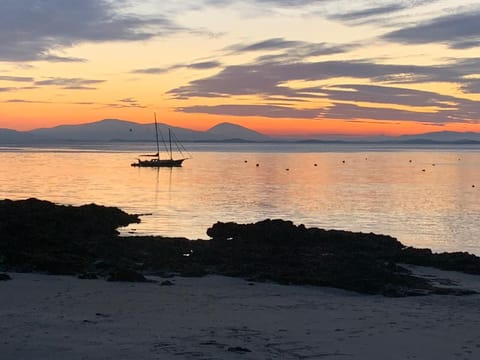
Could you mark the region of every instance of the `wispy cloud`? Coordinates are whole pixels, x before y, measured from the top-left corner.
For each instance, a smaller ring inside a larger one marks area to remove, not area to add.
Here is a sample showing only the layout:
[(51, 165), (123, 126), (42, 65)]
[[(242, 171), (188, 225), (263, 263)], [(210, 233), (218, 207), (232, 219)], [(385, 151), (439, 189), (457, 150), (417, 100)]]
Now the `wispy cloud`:
[(54, 77), (43, 80), (35, 81), (34, 84), (38, 86), (58, 86), (63, 89), (70, 90), (91, 90), (97, 88), (90, 86), (92, 85), (99, 84), (105, 82), (105, 80), (90, 79), (72, 78), (68, 78)]
[(217, 68), (221, 66), (221, 63), (218, 61), (206, 61), (202, 62), (198, 62), (187, 65), (185, 66), (192, 69), (208, 69)]
[(198, 62), (190, 64), (177, 64), (166, 67), (155, 67), (140, 69), (133, 70), (132, 73), (141, 74), (161, 74), (178, 69), (182, 68), (200, 70), (211, 69), (219, 67), (222, 65), (219, 61), (206, 61), (202, 62)]
[(0, 81), (20, 82), (33, 82), (34, 80), (35, 79), (31, 77), (17, 76), (0, 76)]
[(119, 99), (115, 102), (110, 103), (106, 104), (103, 104), (102, 107), (117, 108), (145, 108), (147, 107), (141, 104), (140, 104), (138, 100), (132, 97), (129, 97), (125, 98)]
[(30, 100), (22, 99), (9, 99), (2, 102), (7, 103), (26, 103), (30, 104), (43, 103), (51, 103), (47, 101)]
[(260, 116), (272, 118), (316, 118), (321, 113), (321, 109), (298, 109), (290, 107), (264, 104), (254, 105), (224, 104), (226, 105), (208, 106), (193, 106), (180, 108), (176, 110), (187, 113), (199, 113), (216, 114), (238, 116)]
[(412, 1), (406, 0), (399, 0), (395, 1), (385, 0), (381, 2), (369, 1), (343, 2), (343, 6), (333, 7), (334, 10), (329, 12), (326, 15), (329, 19), (348, 23), (350, 25), (378, 25), (384, 27), (398, 26), (400, 21), (412, 23), (412, 11), (415, 16), (422, 18), (422, 13), (431, 13), (430, 7), (441, 0), (416, 0)]
[(357, 46), (352, 44), (340, 45), (335, 45), (324, 43), (316, 43), (301, 41), (287, 40), (283, 38), (272, 38), (253, 43), (245, 44), (235, 44), (230, 46), (225, 50), (235, 54), (254, 52), (263, 53), (259, 56), (258, 61), (265, 62), (280, 61), (284, 62), (291, 61), (296, 61), (300, 60), (305, 61), (306, 58), (327, 55), (338, 54), (346, 52)]
[(323, 117), (339, 119), (367, 119), (378, 120), (401, 121), (410, 121), (428, 123), (434, 123), (439, 124), (453, 122), (478, 122), (478, 119), (471, 114), (472, 109), (466, 108), (460, 111), (458, 109), (452, 108), (439, 111), (431, 112), (410, 111), (388, 107), (377, 107), (361, 106), (353, 104), (336, 103), (322, 114)]
[(205, 97), (218, 96), (249, 95), (253, 94), (262, 95), (277, 95), (298, 97), (302, 93), (285, 85), (287, 82), (295, 80), (314, 81), (340, 77), (350, 77), (360, 79), (392, 80), (395, 76), (396, 82), (404, 82), (406, 78), (409, 82), (413, 78), (424, 81), (431, 80), (435, 77), (435, 68), (429, 67), (402, 65), (392, 65), (378, 64), (366, 61), (326, 61), (309, 63), (305, 62), (291, 63), (276, 62), (231, 66), (227, 67), (217, 74), (210, 77), (192, 81), (189, 85), (173, 89), (169, 93), (176, 97), (184, 98), (204, 96)]
[(160, 74), (165, 73), (171, 70), (173, 68), (169, 67), (164, 68), (156, 67), (150, 67), (152, 68), (137, 69), (132, 71), (131, 73), (140, 74)]
[[(296, 7), (310, 5), (315, 5), (315, 4), (334, 1), (335, 0), (246, 0), (247, 2), (258, 5), (266, 4), (269, 5), (273, 5), (277, 7)], [(219, 6), (224, 5), (229, 5), (236, 2), (240, 2), (239, 0), (206, 0), (206, 4), (213, 5)], [(241, 1), (245, 3), (245, 0)]]
[(450, 47), (456, 49), (471, 48), (480, 46), (480, 8), (472, 11), (460, 13), (455, 13), (433, 19), (429, 21), (390, 32), (383, 36), (385, 40), (411, 44), (444, 43)]
[[(186, 86), (172, 89), (169, 93), (178, 99), (188, 99), (193, 97), (224, 98), (246, 95), (263, 98), (265, 102), (283, 99), (283, 104), (237, 105), (230, 104), (226, 105), (181, 107), (178, 111), (244, 116), (291, 117), (296, 118), (302, 117), (314, 119), (320, 116), (343, 119), (354, 118), (393, 120), (398, 121), (445, 122), (449, 121), (464, 122), (476, 121), (480, 107), (480, 102), (429, 91), (423, 91), (395, 86), (413, 83), (432, 82), (457, 82), (472, 91), (478, 90), (479, 81), (466, 77), (479, 63), (479, 59), (469, 59), (436, 66), (419, 66), (384, 64), (379, 64), (369, 61), (330, 61), (307, 63), (256, 63), (227, 67), (217, 74), (206, 78), (194, 80)], [(379, 85), (368, 85), (334, 81), (335, 85), (325, 86), (299, 87), (298, 82), (325, 81), (343, 77), (370, 81)], [(315, 99), (332, 104), (325, 109), (301, 110), (301, 102)], [(292, 81), (297, 81), (297, 87), (291, 87), (287, 84)]]
[(394, 3), (395, 4), (390, 4), (383, 6), (378, 7), (366, 8), (360, 10), (349, 12), (344, 12), (335, 14), (330, 17), (333, 19), (338, 19), (344, 21), (355, 21), (362, 20), (380, 15), (390, 14), (406, 8), (406, 4)]
[(127, 41), (142, 41), (159, 35), (171, 33), (181, 28), (170, 20), (160, 15), (152, 16), (125, 14), (120, 11), (125, 1), (114, 2), (105, 0), (73, 0), (69, 1), (59, 0), (1, 0), (0, 5), (0, 61), (33, 61), (37, 60), (71, 62), (84, 61), (79, 58), (58, 55), (57, 51), (84, 42)]
[(237, 52), (266, 51), (264, 50), (274, 50), (290, 48), (305, 44), (304, 42), (287, 40), (283, 38), (273, 38), (261, 41), (251, 44), (237, 44), (230, 47), (230, 49), (234, 50)]

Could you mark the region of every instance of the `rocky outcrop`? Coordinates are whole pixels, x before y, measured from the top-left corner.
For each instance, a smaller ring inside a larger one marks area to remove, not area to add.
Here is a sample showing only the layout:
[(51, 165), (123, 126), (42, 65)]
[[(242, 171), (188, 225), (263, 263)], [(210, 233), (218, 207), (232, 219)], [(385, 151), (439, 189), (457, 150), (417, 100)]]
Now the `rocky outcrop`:
[(371, 294), (383, 293), (391, 295), (408, 293), (411, 289), (428, 289), (429, 285), (427, 281), (410, 275), (407, 270), (395, 264), (394, 260), (404, 246), (394, 238), (388, 236), (311, 228), (307, 229), (303, 225), (295, 226), (291, 221), (275, 220), (266, 220), (253, 224), (217, 223), (206, 232), (211, 238), (216, 259), (224, 259), (219, 269), (226, 275), (241, 276), (259, 280), (273, 280), (281, 283), (332, 286)]
[(0, 266), (10, 266), (19, 271), (43, 271), (55, 274), (73, 274), (82, 272), (93, 259), (97, 258), (99, 253), (112, 247), (109, 243), (116, 239), (118, 234), (116, 228), (140, 221), (138, 216), (128, 214), (116, 208), (100, 206), (93, 204), (76, 207), (59, 205), (53, 203), (32, 198), (18, 201), (4, 200), (0, 201)]
[(393, 237), (382, 235), (310, 228), (282, 220), (266, 220), (252, 224), (216, 223), (206, 231), (212, 240), (190, 240), (183, 238), (145, 237), (118, 237), (117, 227), (140, 221), (136, 215), (129, 215), (118, 209), (94, 205), (76, 207), (59, 205), (34, 199), (19, 201), (2, 200), (0, 206), (0, 271), (38, 271), (57, 274), (73, 274), (86, 279), (100, 277), (115, 281), (146, 281), (145, 274), (173, 274), (185, 276), (202, 276), (206, 274), (218, 274), (241, 277), (259, 281), (274, 281), (286, 284), (301, 284), (329, 286), (371, 294), (382, 294), (390, 296), (399, 296), (435, 293), (469, 294), (463, 291), (434, 287), (430, 281), (415, 276), (402, 266), (403, 263), (438, 267), (444, 269), (480, 274), (480, 258), (466, 253), (449, 253), (435, 254), (431, 250), (406, 247)]
[(455, 252), (449, 253), (445, 252), (441, 253), (434, 253), (429, 249), (419, 249), (411, 247), (405, 247), (396, 259), (399, 261), (416, 265), (435, 267), (444, 270), (460, 271), (467, 273), (480, 275), (480, 264), (479, 257), (465, 252)]

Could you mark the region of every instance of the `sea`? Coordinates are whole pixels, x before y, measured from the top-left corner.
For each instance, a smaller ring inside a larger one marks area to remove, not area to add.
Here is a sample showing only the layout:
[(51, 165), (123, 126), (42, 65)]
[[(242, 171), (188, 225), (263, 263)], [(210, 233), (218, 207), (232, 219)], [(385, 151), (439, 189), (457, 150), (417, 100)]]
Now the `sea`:
[(431, 249), (435, 251), (464, 251), (480, 255), (480, 147), (476, 145), (431, 145), (399, 146), (372, 144), (238, 143), (186, 143), (192, 158), (185, 161), (182, 168), (139, 168), (130, 166), (139, 155), (151, 151), (152, 143), (111, 143), (107, 144), (75, 143), (52, 146), (34, 146), (26, 147), (0, 146), (0, 199), (24, 199), (33, 197), (61, 204), (78, 205), (93, 203), (118, 207), (129, 213), (141, 214), (141, 223), (119, 229), (122, 236), (143, 235), (157, 235), (195, 239), (208, 239), (206, 230), (218, 221), (227, 222), (250, 223), (269, 218), (290, 220), (297, 224), (314, 227), (391, 235), (406, 245)]

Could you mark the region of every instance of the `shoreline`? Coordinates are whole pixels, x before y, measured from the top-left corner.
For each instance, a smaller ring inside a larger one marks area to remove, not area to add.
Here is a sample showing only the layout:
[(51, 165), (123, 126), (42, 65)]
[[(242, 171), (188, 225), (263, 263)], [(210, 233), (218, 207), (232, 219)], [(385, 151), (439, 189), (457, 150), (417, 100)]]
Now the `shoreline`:
[(480, 275), (480, 257), (467, 253), (434, 253), (429, 249), (407, 247), (391, 236), (378, 234), (309, 228), (286, 220), (268, 219), (255, 223), (246, 224), (216, 222), (206, 231), (211, 240), (190, 240), (186, 238), (140, 237), (119, 238), (117, 227), (140, 222), (138, 215), (130, 215), (117, 208), (91, 204), (79, 206), (65, 206), (32, 198), (18, 201), (6, 200), (0, 201), (0, 226), (3, 230), (3, 236), (0, 242), (0, 271), (36, 272), (60, 275), (75, 275), (83, 279), (102, 278), (112, 281), (146, 281), (145, 275), (170, 273), (185, 276), (223, 275), (259, 281), (272, 281), (283, 284), (327, 286), (369, 294), (382, 294), (386, 296), (410, 296), (430, 294), (470, 295), (477, 292), (473, 290), (442, 287), (423, 277), (415, 276), (404, 264), (434, 267), (445, 270), (451, 270)]
[[(82, 280), (69, 276), (16, 273), (9, 273), (14, 280), (0, 282), (0, 290), (5, 296), (0, 297), (0, 318), (2, 359), (255, 359), (404, 359), (472, 359), (480, 356), (480, 310), (478, 306), (480, 295), (462, 296), (426, 296), (390, 298), (379, 295), (365, 295), (333, 288), (252, 282), (236, 278), (214, 275), (198, 278), (178, 277), (168, 278), (174, 285), (162, 286), (163, 277), (148, 277), (156, 283), (122, 283), (100, 280)], [(466, 285), (480, 291), (480, 280), (478, 276), (413, 266), (414, 271), (462, 286)]]

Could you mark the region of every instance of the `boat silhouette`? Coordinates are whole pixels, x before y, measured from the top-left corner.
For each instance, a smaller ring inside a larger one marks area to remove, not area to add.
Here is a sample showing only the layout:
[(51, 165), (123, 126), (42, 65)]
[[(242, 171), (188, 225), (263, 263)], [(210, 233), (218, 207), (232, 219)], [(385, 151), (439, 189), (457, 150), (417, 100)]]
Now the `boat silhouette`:
[[(156, 168), (161, 167), (181, 167), (184, 161), (192, 157), (190, 156), (185, 156), (184, 153), (187, 152), (183, 146), (176, 137), (173, 132), (169, 127), (168, 132), (168, 145), (165, 141), (162, 135), (162, 141), (168, 154), (168, 158), (162, 159), (160, 157), (160, 152), (159, 133), (157, 121), (156, 117), (156, 113), (154, 113), (155, 126), (156, 142), (156, 154), (139, 155), (142, 157), (151, 157), (151, 159), (142, 160), (138, 157), (136, 162), (132, 163), (131, 166), (136, 167), (152, 167)], [(174, 159), (173, 154), (173, 145), (181, 156), (180, 158)]]

